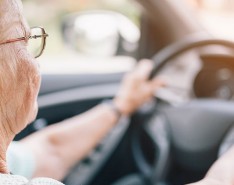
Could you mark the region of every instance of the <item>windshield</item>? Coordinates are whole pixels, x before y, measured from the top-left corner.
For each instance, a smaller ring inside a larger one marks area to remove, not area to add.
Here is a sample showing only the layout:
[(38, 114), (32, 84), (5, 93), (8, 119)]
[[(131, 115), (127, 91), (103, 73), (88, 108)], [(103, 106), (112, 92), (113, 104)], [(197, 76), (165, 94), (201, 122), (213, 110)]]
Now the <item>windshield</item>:
[[(40, 61), (42, 73), (47, 74), (56, 74), (111, 73), (121, 72), (130, 70), (136, 61), (137, 55), (137, 51), (140, 38), (140, 33), (141, 7), (135, 1), (123, 0), (87, 0), (83, 1), (61, 0), (23, 0), (24, 6), (25, 14), (31, 26), (43, 26), (49, 34), (44, 54), (38, 60)], [(234, 16), (234, 0), (185, 0), (196, 10), (198, 18), (206, 29), (211, 33), (216, 36), (234, 41), (234, 24), (233, 20)], [(103, 12), (98, 15), (93, 13), (93, 11), (104, 11), (109, 12), (116, 12), (123, 18), (117, 18), (123, 20), (120, 26), (113, 22), (113, 17), (104, 15)], [(71, 28), (70, 20), (72, 16), (77, 15), (80, 19), (74, 20)], [(85, 14), (90, 16), (82, 16)]]
[[(75, 1), (69, 0), (68, 1), (62, 0), (33, 0), (24, 0), (24, 12), (29, 22), (30, 26), (43, 26), (49, 35), (43, 55), (39, 58), (42, 74), (72, 74), (95, 73), (113, 73), (126, 71), (132, 68), (136, 61), (136, 53), (140, 36), (139, 33), (139, 21), (140, 9), (136, 3), (123, 0), (112, 0), (114, 1), (98, 0)], [(75, 20), (72, 28), (70, 24), (72, 15), (77, 15), (77, 20)], [(111, 19), (117, 19), (112, 17), (118, 17), (118, 21)], [(81, 15), (86, 13), (86, 17)], [(115, 13), (116, 11), (116, 15), (111, 15)], [(76, 43), (72, 43), (74, 40)]]

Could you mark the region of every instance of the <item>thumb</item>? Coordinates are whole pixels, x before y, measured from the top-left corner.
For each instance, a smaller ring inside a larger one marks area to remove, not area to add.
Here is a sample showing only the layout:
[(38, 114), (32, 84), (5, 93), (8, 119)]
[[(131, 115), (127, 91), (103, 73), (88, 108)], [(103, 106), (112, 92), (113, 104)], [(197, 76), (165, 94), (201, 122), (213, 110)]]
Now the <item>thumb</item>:
[(155, 78), (154, 80), (153, 78), (152, 84), (152, 88), (153, 86), (154, 90), (156, 90), (162, 87), (164, 87), (168, 84), (167, 83), (164, 79), (159, 78)]

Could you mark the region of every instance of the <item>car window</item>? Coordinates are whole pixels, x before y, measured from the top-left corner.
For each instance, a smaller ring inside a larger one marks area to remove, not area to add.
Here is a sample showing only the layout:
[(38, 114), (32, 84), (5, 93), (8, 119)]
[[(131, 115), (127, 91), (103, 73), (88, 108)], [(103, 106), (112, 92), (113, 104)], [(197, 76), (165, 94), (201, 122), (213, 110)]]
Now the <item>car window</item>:
[[(46, 48), (42, 56), (38, 59), (40, 63), (42, 74), (62, 74), (111, 73), (127, 71), (132, 68), (136, 61), (138, 44), (140, 36), (139, 27), (140, 8), (135, 2), (124, 0), (114, 0), (110, 1), (102, 0), (84, 0), (79, 1), (67, 0), (23, 0), (24, 12), (29, 22), (30, 26), (43, 26), (49, 35), (46, 44)], [(74, 16), (80, 17), (75, 21)]]
[[(137, 2), (128, 0), (83, 0), (79, 1), (69, 0), (23, 0), (25, 14), (31, 26), (43, 26), (49, 34), (44, 54), (38, 59), (40, 62), (42, 73), (49, 74), (71, 74), (103, 73), (112, 73), (130, 70), (136, 61), (137, 55), (137, 51), (140, 35), (139, 29), (141, 9)], [(211, 33), (219, 37), (234, 40), (234, 0), (185, 0), (195, 8), (197, 15), (200, 20), (202, 25)], [(122, 29), (118, 28), (116, 32), (116, 25), (112, 19), (104, 18), (101, 15), (97, 16), (94, 11), (103, 13), (116, 12), (124, 19), (132, 23), (136, 29), (135, 29), (123, 20)], [(72, 31), (64, 28), (71, 26), (68, 20), (73, 16), (84, 14), (85, 13), (94, 15), (75, 21), (76, 26), (72, 26), (76, 29), (75, 35), (69, 31)]]

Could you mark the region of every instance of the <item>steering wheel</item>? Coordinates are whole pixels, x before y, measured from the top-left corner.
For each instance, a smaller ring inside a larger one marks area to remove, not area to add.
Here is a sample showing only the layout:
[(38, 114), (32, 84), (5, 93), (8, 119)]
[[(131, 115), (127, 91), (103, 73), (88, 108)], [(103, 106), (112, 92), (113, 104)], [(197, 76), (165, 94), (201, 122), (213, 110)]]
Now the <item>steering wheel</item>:
[[(165, 108), (157, 107), (155, 103), (152, 108), (145, 112), (141, 110), (134, 121), (140, 124), (134, 124), (135, 127), (132, 138), (132, 149), (135, 162), (138, 169), (143, 178), (144, 184), (159, 184), (163, 179), (166, 173), (167, 167), (170, 160), (170, 150), (173, 149), (173, 156), (181, 166), (196, 170), (207, 170), (217, 157), (217, 153), (225, 135), (233, 124), (234, 122), (234, 103), (215, 99), (197, 99), (176, 107), (168, 106)], [(154, 62), (154, 67), (149, 77), (151, 79), (158, 74), (163, 67), (169, 62), (173, 62), (174, 58), (192, 49), (196, 49), (203, 46), (214, 45), (226, 47), (228, 49), (234, 50), (234, 43), (226, 40), (209, 38), (211, 37), (206, 34), (199, 34), (201, 33), (187, 36), (180, 40), (168, 46), (160, 51), (152, 58)], [(140, 144), (140, 138), (142, 134), (147, 135), (151, 145), (147, 146), (153, 150), (151, 154), (147, 153), (142, 146), (144, 142)], [(146, 122), (146, 124), (142, 124), (142, 122)]]

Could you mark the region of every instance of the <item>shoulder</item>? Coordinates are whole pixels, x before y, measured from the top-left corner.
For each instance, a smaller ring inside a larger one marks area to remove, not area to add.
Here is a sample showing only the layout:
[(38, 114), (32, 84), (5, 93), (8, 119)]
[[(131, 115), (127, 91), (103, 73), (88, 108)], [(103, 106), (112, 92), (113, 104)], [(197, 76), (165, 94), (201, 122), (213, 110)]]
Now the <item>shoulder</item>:
[(37, 178), (33, 179), (30, 181), (28, 181), (25, 177), (16, 175), (2, 174), (0, 174), (0, 184), (3, 185), (3, 184), (6, 185), (65, 185), (55, 180), (48, 178)]
[(28, 182), (29, 181), (25, 178), (21, 176), (14, 175), (4, 174), (0, 174), (0, 184), (15, 185), (26, 185)]

